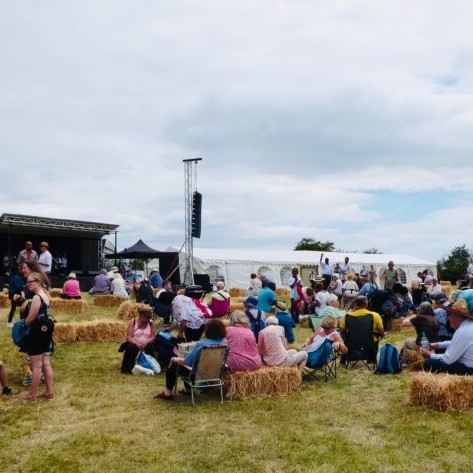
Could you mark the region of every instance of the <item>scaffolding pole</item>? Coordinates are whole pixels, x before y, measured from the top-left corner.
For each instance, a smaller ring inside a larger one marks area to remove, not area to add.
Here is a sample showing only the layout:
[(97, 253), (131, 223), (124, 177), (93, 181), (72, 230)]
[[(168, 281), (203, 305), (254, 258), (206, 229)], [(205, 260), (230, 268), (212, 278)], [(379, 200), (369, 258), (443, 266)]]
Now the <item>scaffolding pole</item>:
[(192, 224), (193, 202), (193, 194), (196, 184), (196, 170), (197, 162), (202, 160), (202, 158), (195, 158), (183, 160), (185, 177), (184, 181), (185, 187), (185, 261), (183, 277), (183, 283), (187, 286), (194, 284), (193, 269), (193, 247)]

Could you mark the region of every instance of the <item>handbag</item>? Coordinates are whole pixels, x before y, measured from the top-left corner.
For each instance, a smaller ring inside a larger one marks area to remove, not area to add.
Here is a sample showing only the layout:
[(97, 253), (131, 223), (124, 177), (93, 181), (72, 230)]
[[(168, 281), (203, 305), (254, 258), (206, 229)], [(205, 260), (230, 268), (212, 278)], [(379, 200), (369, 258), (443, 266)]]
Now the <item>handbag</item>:
[(11, 334), (13, 342), (19, 347), (21, 347), (23, 342), (28, 335), (29, 335), (30, 331), (31, 330), (29, 326), (26, 326), (25, 321), (24, 319), (20, 319), (14, 323)]

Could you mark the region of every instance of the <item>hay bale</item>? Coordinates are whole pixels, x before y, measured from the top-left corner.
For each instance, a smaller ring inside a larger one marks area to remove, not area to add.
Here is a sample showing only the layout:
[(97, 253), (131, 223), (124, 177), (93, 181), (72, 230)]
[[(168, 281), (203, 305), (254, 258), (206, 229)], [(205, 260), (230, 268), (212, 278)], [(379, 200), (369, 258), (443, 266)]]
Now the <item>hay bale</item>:
[(94, 295), (94, 304), (95, 306), (106, 307), (118, 307), (124, 301), (128, 301), (129, 299), (128, 298), (112, 295)]
[(229, 373), (224, 376), (226, 397), (229, 399), (235, 399), (244, 400), (253, 397), (268, 397), (276, 395), (284, 395), (289, 393), (301, 391), (301, 376), (297, 368), (293, 367), (263, 367), (255, 371)]
[(436, 374), (423, 372), (417, 374), (411, 381), (408, 401), (410, 405), (417, 406), (427, 406), (443, 412), (448, 411), (464, 411), (473, 409), (473, 377), (469, 376), (462, 376), (446, 374)]
[(81, 314), (87, 312), (88, 308), (88, 300), (80, 299), (72, 299), (50, 298), (50, 308), (52, 312), (64, 313), (73, 314)]
[(50, 290), (50, 294), (51, 298), (58, 297), (62, 294), (62, 288), (53, 288)]
[(73, 323), (56, 323), (54, 333), (54, 339), (56, 343), (92, 342), (108, 341), (115, 342), (123, 341), (126, 335), (127, 325), (121, 321), (111, 320), (98, 320), (92, 321)]
[(411, 371), (421, 371), (423, 368), (424, 359), (419, 351), (406, 349), (404, 346), (402, 358), (403, 358), (403, 363), (407, 364), (407, 369)]
[(244, 311), (245, 311), (245, 307), (243, 303), (234, 303), (232, 302), (231, 306), (231, 310), (232, 312), (237, 310)]
[(402, 322), (406, 319), (403, 317), (399, 317), (401, 318), (395, 318), (391, 320), (391, 324), (390, 331), (393, 332), (415, 332), (415, 330), (413, 326), (407, 326), (409, 327), (402, 326)]
[(246, 290), (239, 288), (230, 288), (228, 291), (228, 292), (232, 298), (235, 297), (244, 297), (246, 293)]
[(276, 288), (275, 292), (277, 297), (279, 298), (281, 297), (285, 297), (289, 296), (289, 290), (286, 288)]
[(150, 306), (146, 304), (133, 302), (126, 300), (120, 304), (117, 315), (118, 319), (127, 321), (138, 317), (138, 311), (140, 307), (143, 307), (149, 309)]
[(7, 293), (2, 292), (1, 294), (0, 292), (0, 308), (5, 308), (10, 307), (10, 302)]

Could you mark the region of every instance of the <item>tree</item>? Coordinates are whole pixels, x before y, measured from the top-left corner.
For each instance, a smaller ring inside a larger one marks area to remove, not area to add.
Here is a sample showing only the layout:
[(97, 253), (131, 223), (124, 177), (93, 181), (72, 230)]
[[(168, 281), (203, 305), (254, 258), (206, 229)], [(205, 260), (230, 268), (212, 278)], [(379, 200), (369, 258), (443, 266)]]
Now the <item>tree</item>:
[(369, 248), (371, 249), (364, 250), (363, 253), (366, 254), (382, 254), (384, 253), (376, 248)]
[(443, 280), (447, 280), (454, 284), (459, 280), (463, 280), (471, 256), (470, 252), (466, 248), (466, 244), (453, 248), (448, 256), (443, 258), (437, 262), (437, 270), (439, 277)]
[(317, 251), (334, 252), (335, 247), (334, 243), (329, 241), (322, 242), (311, 238), (302, 238), (296, 245), (294, 249), (296, 251), (300, 251), (304, 250), (311, 251)]

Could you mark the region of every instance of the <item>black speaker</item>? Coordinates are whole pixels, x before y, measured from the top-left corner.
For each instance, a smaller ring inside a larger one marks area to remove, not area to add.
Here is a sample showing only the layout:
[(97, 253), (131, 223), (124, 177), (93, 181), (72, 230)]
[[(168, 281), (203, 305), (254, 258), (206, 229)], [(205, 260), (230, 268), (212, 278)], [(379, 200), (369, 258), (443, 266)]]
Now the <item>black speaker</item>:
[(201, 286), (205, 292), (210, 292), (213, 290), (212, 286), (210, 282), (210, 276), (207, 274), (194, 274), (194, 284), (197, 285)]
[(202, 195), (198, 192), (193, 192), (192, 219), (192, 230), (191, 235), (196, 238), (200, 238), (201, 234), (201, 219), (202, 199)]

